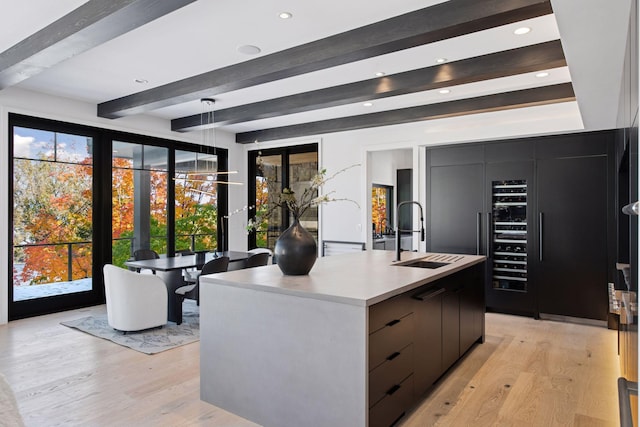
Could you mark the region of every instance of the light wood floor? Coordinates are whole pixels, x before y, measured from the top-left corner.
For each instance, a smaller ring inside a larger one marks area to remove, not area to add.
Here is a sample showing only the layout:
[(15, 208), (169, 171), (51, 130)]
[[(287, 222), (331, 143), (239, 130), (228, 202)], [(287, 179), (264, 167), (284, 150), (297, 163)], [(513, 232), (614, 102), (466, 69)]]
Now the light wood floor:
[[(195, 343), (151, 356), (142, 354), (63, 326), (58, 322), (86, 316), (97, 308), (90, 308), (11, 322), (0, 327), (0, 369), (14, 389), (20, 410), (27, 426), (83, 425), (88, 426), (179, 426), (243, 427), (256, 425), (199, 400), (199, 344)], [(486, 322), (487, 338), (485, 343), (477, 346), (441, 380), (420, 406), (405, 417), (400, 427), (448, 426), (618, 426), (616, 379), (619, 375), (615, 331), (600, 328), (487, 313)]]

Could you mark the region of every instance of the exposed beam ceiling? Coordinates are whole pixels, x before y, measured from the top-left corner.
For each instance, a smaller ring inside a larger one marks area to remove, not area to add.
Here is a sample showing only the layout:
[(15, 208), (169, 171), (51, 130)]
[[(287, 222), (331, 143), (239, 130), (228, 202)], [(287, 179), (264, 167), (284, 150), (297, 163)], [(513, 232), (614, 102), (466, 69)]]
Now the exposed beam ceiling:
[[(0, 16), (0, 105), (30, 111), (31, 100), (44, 106), (59, 99), (70, 99), (85, 115), (87, 109), (100, 112), (94, 123), (120, 127), (109, 119), (134, 115), (149, 116), (153, 119), (129, 117), (121, 126), (145, 129), (146, 123), (184, 133), (210, 127), (237, 135), (240, 143), (315, 136), (347, 130), (423, 121), (430, 122), (401, 129), (436, 132), (440, 141), (474, 139), (468, 130), (481, 125), (483, 137), (532, 135), (543, 132), (616, 128), (621, 87), (618, 77), (622, 70), (631, 0), (621, 0), (605, 4), (598, 0), (584, 0), (578, 3), (561, 0), (406, 0), (399, 2), (372, 2), (368, 0), (324, 0), (320, 2), (293, 2), (289, 0), (238, 0), (230, 3), (207, 0), (28, 0), (6, 3)], [(205, 123), (199, 98), (215, 98), (215, 123)], [(247, 56), (240, 46), (257, 45), (256, 56)], [(293, 12), (291, 20), (277, 18), (281, 11)], [(514, 35), (519, 27), (531, 28), (525, 35)], [(178, 138), (198, 143), (200, 136)], [(477, 112), (487, 112), (478, 125)]]
[(67, 59), (130, 31), (193, 2), (193, 0), (91, 0), (84, 4), (0, 54), (0, 89), (10, 86), (33, 76)]
[(383, 126), (487, 112), (564, 102), (574, 101), (575, 97), (571, 83), (496, 94), (473, 98), (408, 108), (354, 116), (289, 126), (236, 134), (236, 142), (244, 144), (335, 132), (346, 131), (378, 126)]
[(552, 13), (551, 5), (548, 0), (485, 0), (481, 2), (465, 0), (452, 0), (322, 39), (251, 60), (212, 71), (99, 104), (98, 117), (113, 118), (142, 113), (175, 104), (194, 100), (290, 77), (422, 45)]
[[(554, 41), (495, 53), (387, 76), (293, 95), (216, 111), (215, 116), (215, 125), (230, 124), (251, 121), (318, 109), (435, 89), (530, 72), (565, 66), (566, 62), (560, 41)], [(172, 130), (181, 132), (196, 130), (211, 124), (207, 115), (198, 114), (172, 120)]]

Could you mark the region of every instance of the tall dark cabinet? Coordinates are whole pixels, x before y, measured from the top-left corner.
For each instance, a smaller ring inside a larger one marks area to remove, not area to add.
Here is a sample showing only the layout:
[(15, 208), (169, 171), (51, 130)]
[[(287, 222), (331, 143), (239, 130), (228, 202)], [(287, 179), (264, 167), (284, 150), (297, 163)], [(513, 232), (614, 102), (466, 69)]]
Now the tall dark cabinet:
[(484, 148), (480, 146), (462, 146), (428, 151), (429, 173), (429, 178), (427, 183), (428, 213), (426, 217), (426, 230), (429, 237), (427, 249), (433, 252), (469, 254), (482, 254), (482, 241), (481, 224), (484, 207)]
[[(601, 141), (589, 138), (574, 147), (560, 152), (554, 143), (539, 143), (538, 148), (537, 177), (538, 215), (538, 251), (535, 273), (536, 281), (539, 285), (539, 313), (603, 320), (607, 320), (608, 304), (607, 283), (613, 281), (608, 269), (615, 266), (615, 260), (610, 259), (608, 250), (609, 216), (613, 219), (615, 213), (609, 199), (613, 192), (608, 190), (614, 182), (609, 166), (612, 156), (608, 156)], [(610, 145), (613, 149), (613, 139), (609, 136)]]
[[(413, 169), (399, 169), (396, 171), (397, 193), (397, 204), (405, 201), (409, 201), (413, 200), (413, 196), (412, 192), (413, 188)], [(403, 229), (409, 230), (413, 228), (413, 209), (403, 209), (399, 212), (395, 212), (398, 216), (398, 223), (400, 228)]]
[(486, 298), (487, 310), (534, 316), (566, 316), (603, 321), (607, 319), (607, 285), (615, 276), (615, 260), (614, 131), (596, 132), (432, 148), (427, 150), (427, 247), (428, 251), (487, 255)]

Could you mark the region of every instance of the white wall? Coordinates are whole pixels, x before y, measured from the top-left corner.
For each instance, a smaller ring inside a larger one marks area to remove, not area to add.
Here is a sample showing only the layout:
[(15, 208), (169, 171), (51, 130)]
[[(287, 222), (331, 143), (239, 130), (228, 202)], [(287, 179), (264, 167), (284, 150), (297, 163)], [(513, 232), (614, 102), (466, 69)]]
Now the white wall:
[(412, 159), (413, 153), (411, 149), (396, 149), (392, 150), (385, 150), (372, 152), (369, 161), (371, 165), (371, 179), (373, 183), (383, 185), (396, 186), (397, 174), (397, 169), (410, 169), (413, 165)]

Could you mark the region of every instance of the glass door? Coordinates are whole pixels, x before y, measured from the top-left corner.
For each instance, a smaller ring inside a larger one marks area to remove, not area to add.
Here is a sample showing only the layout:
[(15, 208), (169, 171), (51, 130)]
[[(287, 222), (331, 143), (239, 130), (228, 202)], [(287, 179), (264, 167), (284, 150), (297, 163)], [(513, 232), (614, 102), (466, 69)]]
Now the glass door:
[[(250, 182), (248, 200), (255, 202), (248, 212), (248, 218), (261, 217), (284, 188), (289, 188), (293, 191), (303, 191), (318, 172), (318, 161), (317, 144), (255, 151), (249, 153)], [(274, 212), (257, 225), (256, 230), (249, 233), (249, 248), (263, 247), (273, 250), (277, 239), (283, 231), (287, 229), (293, 220), (284, 208)], [(301, 224), (318, 240), (318, 208), (314, 207), (305, 212), (301, 219)]]
[(486, 225), (481, 228), (486, 230), (487, 278), (486, 304), (488, 309), (517, 314), (537, 316), (536, 302), (537, 290), (532, 272), (534, 259), (532, 257), (536, 250), (534, 222), (532, 212), (535, 212), (535, 190), (533, 186), (533, 162), (524, 161), (522, 162), (493, 163), (486, 166), (488, 211)]
[[(305, 188), (310, 187), (312, 179), (318, 174), (318, 159), (317, 152), (306, 152), (302, 153), (291, 153), (288, 157), (289, 170), (288, 175), (289, 187), (296, 194), (302, 194)], [(318, 207), (316, 206), (310, 208), (304, 213), (300, 219), (300, 223), (318, 242)], [(289, 216), (289, 225), (293, 223), (293, 216)], [(317, 198), (317, 191), (313, 196)]]
[(125, 263), (137, 249), (152, 249), (158, 254), (167, 254), (167, 232), (168, 148), (117, 141), (112, 142), (112, 264), (123, 267)]
[(493, 237), (492, 241), (493, 247), (493, 288), (514, 291), (527, 291), (527, 180), (509, 180), (507, 181), (492, 181), (492, 223)]
[(12, 172), (12, 192), (13, 196), (12, 227), (13, 234), (12, 285), (10, 292), (10, 318), (14, 319), (38, 313), (76, 305), (93, 291), (93, 209), (94, 187), (93, 135), (50, 130), (22, 125), (12, 124), (11, 131), (13, 153)]
[[(217, 183), (218, 159), (215, 155), (176, 150), (175, 157), (175, 173), (174, 177), (175, 189), (175, 251), (223, 250), (223, 242), (218, 243), (219, 196)], [(221, 233), (224, 240), (224, 233)]]

